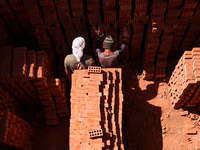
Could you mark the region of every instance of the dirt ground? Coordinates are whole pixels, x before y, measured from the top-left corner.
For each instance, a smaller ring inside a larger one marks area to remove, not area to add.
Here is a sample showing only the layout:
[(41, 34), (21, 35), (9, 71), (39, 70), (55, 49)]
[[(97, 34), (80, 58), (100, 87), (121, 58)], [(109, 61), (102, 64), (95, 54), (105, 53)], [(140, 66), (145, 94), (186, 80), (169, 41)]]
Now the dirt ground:
[[(123, 117), (123, 139), (126, 150), (196, 150), (200, 150), (200, 137), (199, 128), (194, 125), (198, 117), (192, 120), (190, 115), (181, 116), (182, 110), (177, 110), (173, 109), (168, 92), (167, 82), (161, 81), (149, 81), (143, 80), (143, 75), (136, 75), (133, 70), (127, 69), (123, 69), (123, 92), (124, 96)], [(40, 119), (36, 128), (36, 136), (34, 140), (35, 144), (33, 150), (69, 150), (69, 118), (61, 120), (60, 125), (55, 127), (49, 127), (45, 126), (44, 118), (40, 118)], [(197, 132), (193, 135), (187, 135), (187, 129), (191, 129)]]

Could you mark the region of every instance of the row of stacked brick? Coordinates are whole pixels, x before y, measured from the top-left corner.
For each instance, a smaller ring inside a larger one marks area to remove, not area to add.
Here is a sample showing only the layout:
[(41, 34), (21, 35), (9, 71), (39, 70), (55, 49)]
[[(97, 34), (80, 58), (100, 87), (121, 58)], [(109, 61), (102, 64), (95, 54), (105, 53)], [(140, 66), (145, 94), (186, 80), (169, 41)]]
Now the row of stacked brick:
[[(146, 79), (152, 79), (153, 77), (157, 78), (161, 78), (166, 76), (167, 59), (169, 55), (172, 57), (176, 56), (178, 57), (183, 54), (185, 49), (190, 49), (198, 35), (199, 32), (198, 15), (197, 11), (199, 6), (197, 6), (198, 1), (189, 1), (187, 0), (182, 3), (182, 0), (172, 0), (168, 1), (162, 0), (152, 2), (151, 11), (151, 21), (148, 25), (145, 48), (144, 61), (144, 68), (147, 72)], [(181, 4), (183, 7), (180, 9)]]
[(199, 103), (200, 103), (199, 97), (200, 93), (199, 80), (200, 72), (199, 62), (200, 64), (200, 48), (193, 48), (192, 51), (185, 51), (184, 53), (178, 62), (169, 80), (169, 91), (174, 108), (187, 108), (185, 109), (197, 107), (195, 106)]
[(1, 83), (0, 86), (0, 95), (1, 99), (0, 104), (0, 108), (1, 112), (3, 110), (7, 110), (16, 114), (21, 117), (25, 114), (24, 113), (21, 109), (20, 106), (20, 101), (17, 100), (14, 95), (7, 90)]
[(116, 18), (117, 20), (116, 13), (116, 1), (114, 0), (103, 0), (103, 8), (104, 18), (104, 22), (107, 24), (111, 24), (116, 23)]
[(101, 18), (100, 5), (100, 0), (87, 0), (87, 17), (90, 24), (93, 25), (100, 24), (102, 20)]
[(1, 128), (0, 137), (0, 145), (7, 148), (28, 150), (31, 150), (34, 143), (30, 140), (34, 138), (35, 138), (35, 128), (34, 128), (31, 126), (25, 121), (24, 120), (13, 113), (8, 111), (2, 111), (1, 109), (0, 114), (0, 130)]
[[(143, 57), (144, 68), (146, 72), (145, 80), (146, 79), (151, 79), (155, 76), (156, 78), (160, 77), (164, 77), (166, 75), (165, 71), (165, 67), (159, 67), (161, 66), (163, 62), (161, 61), (157, 61), (157, 66), (155, 66), (155, 63), (154, 63), (157, 51), (160, 44), (161, 29), (162, 30), (164, 30), (165, 25), (164, 16), (166, 9), (167, 5), (167, 1), (163, 0), (159, 0), (161, 1), (153, 1), (151, 7), (151, 22), (148, 24), (146, 37), (145, 46), (144, 51), (145, 49), (145, 53)], [(161, 46), (160, 47), (161, 49)]]
[[(4, 96), (8, 90), (14, 96), (16, 101), (20, 101), (28, 106), (33, 105), (41, 105), (41, 102), (45, 107), (47, 123), (49, 125), (57, 125), (59, 121), (57, 114), (58, 112), (59, 117), (65, 117), (69, 116), (69, 110), (67, 100), (67, 80), (64, 78), (60, 79), (58, 78), (54, 78), (49, 61), (49, 58), (43, 50), (41, 51), (27, 50), (26, 47), (14, 48), (14, 49), (10, 46), (0, 47), (1, 53), (1, 58), (3, 59), (1, 63), (1, 69), (0, 73), (1, 77), (0, 83), (1, 83), (5, 90), (1, 89), (5, 92), (1, 92)], [(6, 96), (4, 100), (6, 102)]]
[(123, 95), (121, 90), (122, 84), (121, 69), (115, 68), (102, 69), (102, 71), (100, 67), (91, 67), (86, 70), (76, 70), (72, 77), (71, 100), (71, 108), (70, 131), (70, 149), (118, 149), (124, 149), (122, 142), (122, 111)]
[[(190, 1), (186, 0), (184, 3), (183, 7), (180, 9), (182, 10), (178, 9), (175, 10), (177, 11), (172, 14), (178, 17), (180, 14), (180, 19), (178, 20), (174, 20), (175, 23), (177, 23), (177, 29), (174, 34), (174, 37), (172, 49), (174, 50), (174, 53), (171, 49), (171, 55), (173, 56), (176, 54), (178, 57), (181, 56), (185, 49), (190, 49), (193, 42), (196, 38), (198, 34), (196, 33), (199, 32), (198, 25), (199, 27), (198, 18), (199, 16), (198, 11), (199, 5), (197, 0), (193, 1)], [(192, 23), (191, 25), (189, 24)], [(196, 32), (193, 31), (195, 30)], [(184, 38), (183, 36), (184, 34)]]
[(119, 0), (119, 18), (120, 22), (124, 21), (125, 19), (127, 21), (131, 19), (132, 7), (132, 0), (124, 0), (126, 1), (122, 0)]

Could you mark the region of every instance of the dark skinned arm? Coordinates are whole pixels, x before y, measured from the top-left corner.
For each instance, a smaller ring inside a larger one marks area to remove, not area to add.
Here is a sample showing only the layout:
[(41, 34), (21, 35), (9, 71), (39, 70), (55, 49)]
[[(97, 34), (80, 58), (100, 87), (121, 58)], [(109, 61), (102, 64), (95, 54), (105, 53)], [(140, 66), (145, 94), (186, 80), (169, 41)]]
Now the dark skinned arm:
[(71, 71), (69, 67), (65, 67), (65, 71), (67, 76), (69, 80), (70, 82), (71, 80)]

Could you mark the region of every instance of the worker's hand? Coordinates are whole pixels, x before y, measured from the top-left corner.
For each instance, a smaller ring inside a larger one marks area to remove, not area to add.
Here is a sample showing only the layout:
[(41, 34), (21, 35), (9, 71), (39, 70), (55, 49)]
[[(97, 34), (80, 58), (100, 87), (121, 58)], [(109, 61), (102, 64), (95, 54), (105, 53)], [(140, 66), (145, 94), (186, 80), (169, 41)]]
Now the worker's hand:
[(102, 37), (104, 34), (102, 30), (98, 27), (98, 29), (95, 29), (95, 32), (97, 36), (97, 38)]
[(97, 36), (99, 36), (101, 31), (99, 27), (97, 28), (99, 29), (95, 29), (95, 32)]

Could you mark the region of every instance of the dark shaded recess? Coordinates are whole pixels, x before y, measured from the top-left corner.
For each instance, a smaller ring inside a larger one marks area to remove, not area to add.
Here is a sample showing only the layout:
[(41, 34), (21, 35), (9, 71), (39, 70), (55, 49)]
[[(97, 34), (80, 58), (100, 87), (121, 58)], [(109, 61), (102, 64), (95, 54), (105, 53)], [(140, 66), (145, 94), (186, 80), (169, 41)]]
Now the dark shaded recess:
[(70, 53), (70, 49), (71, 49), (68, 42), (67, 37), (65, 33), (64, 27), (63, 27), (61, 23), (60, 22), (61, 29), (64, 34), (63, 34), (64, 36), (64, 40), (66, 44), (67, 48), (66, 52), (67, 50), (69, 54)]
[(180, 9), (184, 6), (185, 2), (185, 0), (182, 0), (182, 4), (177, 8)]
[[(58, 69), (59, 61), (59, 57), (56, 51), (56, 47), (54, 42), (53, 39), (53, 38), (50, 34), (48, 30), (46, 30), (48, 33), (51, 40), (50, 45), (52, 46), (52, 50), (53, 54), (54, 55), (56, 60), (55, 59), (56, 63), (55, 61), (56, 69), (56, 70), (52, 72), (54, 72), (54, 76), (55, 78), (59, 76), (59, 74), (57, 73), (59, 73)], [(52, 67), (53, 67), (53, 66), (52, 65)]]
[(154, 78), (155, 78), (157, 67), (157, 55), (159, 54), (158, 50), (160, 49), (160, 46), (162, 42), (162, 38), (163, 34), (164, 31), (162, 30), (160, 35), (159, 38), (159, 46), (157, 47), (157, 51), (156, 51), (154, 63), (155, 67), (154, 74)]
[[(7, 26), (7, 30), (11, 36), (12, 36), (14, 41), (13, 42), (14, 46), (13, 44), (13, 47), (16, 47), (20, 44), (16, 42), (18, 41), (17, 40), (15, 36), (11, 30), (10, 30), (9, 26)], [(0, 14), (0, 19), (1, 17), (4, 21), (6, 25), (6, 21), (4, 17)]]
[[(28, 43), (17, 43), (20, 44), (16, 46), (25, 46), (28, 48), (26, 49), (31, 49), (32, 48), (31, 44), (32, 45), (28, 36), (28, 35), (21, 25), (19, 24), (20, 29), (21, 29), (23, 34), (25, 37), (27, 41), (26, 42)], [(18, 19), (17, 15), (16, 14), (14, 10), (12, 9), (14, 8), (9, 7), (13, 12), (16, 19)], [(8, 2), (7, 2), (8, 4), (10, 3)], [(20, 20), (18, 20), (18, 21), (19, 21)], [(17, 24), (17, 23), (16, 22), (16, 24)], [(18, 34), (18, 36), (19, 36), (19, 35)], [(16, 40), (17, 40), (17, 39), (16, 38)]]
[(116, 18), (119, 19), (119, 0), (116, 0)]
[[(196, 12), (198, 7), (199, 7), (200, 3), (200, 2), (199, 0), (195, 9), (194, 7), (194, 11), (193, 9), (195, 15)], [(194, 16), (194, 15), (193, 14), (193, 16)]]
[(89, 55), (91, 55), (94, 59), (95, 57), (95, 55), (93, 51), (94, 43), (93, 45), (93, 40), (91, 36), (91, 26), (89, 22), (86, 22), (86, 26), (88, 31), (88, 35), (89, 41), (91, 43), (85, 43), (90, 46), (88, 46), (89, 50)]
[(103, 5), (103, 0), (100, 0), (100, 13), (102, 21), (104, 20)]
[[(175, 56), (173, 57), (179, 59), (180, 57), (181, 56), (177, 56), (177, 54), (183, 42), (183, 41), (186, 37), (186, 36), (188, 33), (190, 29), (191, 25), (191, 23), (188, 23), (187, 28), (186, 27), (183, 37), (182, 35), (182, 39), (181, 42), (174, 55)], [(182, 52), (181, 55), (183, 54)], [(177, 58), (177, 57), (178, 57), (179, 58)]]
[(133, 0), (132, 3), (132, 8), (131, 19), (135, 18), (134, 17), (135, 7), (135, 1)]
[(119, 38), (120, 31), (120, 28), (118, 26), (117, 31), (117, 41), (115, 42), (119, 43), (117, 45), (117, 49), (121, 48), (120, 47)]
[(133, 26), (134, 25), (130, 24), (131, 34), (130, 35), (129, 48), (129, 52), (130, 54), (129, 59), (131, 59), (132, 53), (132, 45), (131, 45), (133, 37)]
[(153, 2), (153, 0), (148, 0), (147, 11), (147, 13), (146, 14), (150, 16), (149, 14), (151, 13), (151, 6)]
[(24, 43), (20, 46), (26, 46), (28, 50), (29, 49), (34, 49), (34, 47), (31, 43), (30, 39), (27, 33), (21, 25), (20, 26), (20, 27), (26, 38), (28, 43)]
[(83, 0), (84, 13), (85, 16), (87, 16), (87, 0)]
[(200, 43), (200, 38), (199, 40), (200, 36), (200, 33), (199, 33), (195, 40), (193, 42), (190, 48), (191, 50), (195, 45), (193, 44)]
[(144, 58), (145, 50), (145, 41), (147, 40), (146, 37), (148, 26), (148, 24), (145, 24), (144, 26), (144, 30), (143, 39), (141, 45), (141, 54), (140, 58), (142, 61), (143, 56)]
[(68, 4), (71, 17), (72, 15), (73, 17), (71, 8), (71, 4), (70, 0), (68, 0)]

